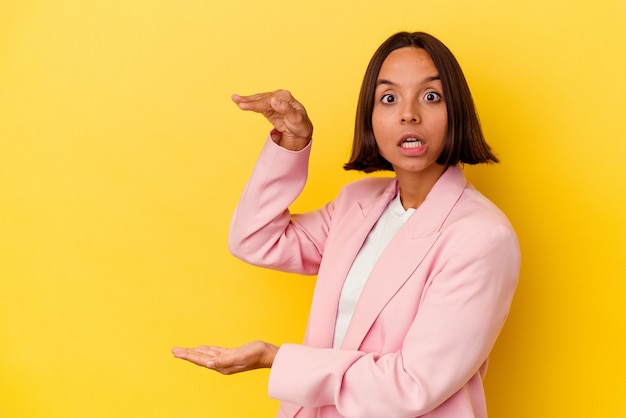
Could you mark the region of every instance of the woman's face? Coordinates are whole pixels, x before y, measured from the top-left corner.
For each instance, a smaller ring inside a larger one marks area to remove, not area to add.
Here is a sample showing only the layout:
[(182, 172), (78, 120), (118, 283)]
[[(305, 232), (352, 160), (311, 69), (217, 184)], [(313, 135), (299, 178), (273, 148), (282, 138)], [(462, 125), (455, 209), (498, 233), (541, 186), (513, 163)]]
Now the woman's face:
[(379, 151), (384, 158), (391, 163), (397, 175), (412, 174), (440, 176), (445, 167), (435, 163), (444, 148), (447, 132), (447, 110), (439, 74), (429, 54), (423, 49), (412, 47), (405, 47), (392, 51), (383, 63), (378, 76), (375, 92), (375, 99), (372, 116), (372, 125)]

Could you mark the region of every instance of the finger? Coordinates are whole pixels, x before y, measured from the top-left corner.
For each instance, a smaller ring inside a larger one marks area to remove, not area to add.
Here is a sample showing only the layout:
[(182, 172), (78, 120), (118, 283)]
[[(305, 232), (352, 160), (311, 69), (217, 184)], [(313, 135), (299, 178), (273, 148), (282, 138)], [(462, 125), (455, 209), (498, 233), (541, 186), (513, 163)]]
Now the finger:
[(264, 92), (262, 93), (258, 93), (250, 95), (245, 95), (233, 94), (231, 97), (234, 102), (237, 103), (249, 101), (254, 101), (259, 100), (272, 94), (271, 92)]
[(213, 358), (213, 367), (217, 370), (223, 370), (237, 366), (237, 362), (234, 356), (226, 354), (222, 354)]
[(271, 108), (269, 103), (272, 93), (260, 93), (256, 94), (247, 96), (243, 96), (235, 94), (231, 97), (233, 101), (237, 104), (240, 109), (245, 110), (250, 110), (260, 112), (266, 111)]
[(173, 355), (178, 358), (188, 361), (199, 366), (213, 368), (213, 361), (214, 355), (202, 353), (197, 351), (193, 349), (189, 349), (176, 347), (172, 351)]
[(292, 105), (289, 100), (284, 100), (286, 99), (276, 96), (270, 97), (269, 103), (271, 108), (278, 113), (285, 115), (287, 115), (295, 111), (294, 107)]
[(285, 114), (296, 112), (306, 113), (302, 104), (295, 99), (289, 91), (285, 90), (277, 90), (271, 94), (269, 98), (272, 108), (276, 111), (280, 113)]
[(211, 366), (210, 368), (224, 375), (229, 375), (246, 371), (256, 368), (248, 364), (236, 351), (232, 353), (224, 354), (217, 356), (210, 361)]
[(194, 348), (194, 351), (205, 354), (215, 356), (220, 354), (226, 351), (226, 348), (214, 346), (199, 346)]
[[(238, 105), (240, 109), (253, 111), (267, 115), (275, 111), (282, 113), (279, 109), (283, 109), (287, 111), (291, 110), (290, 105), (293, 100), (295, 102), (290, 92), (286, 90), (277, 90), (272, 92), (260, 93), (248, 96), (233, 95), (232, 98)], [(273, 102), (276, 107), (276, 109), (272, 104)], [(298, 103), (301, 109), (303, 107)]]
[(308, 119), (307, 113), (303, 105), (294, 98), (288, 92), (284, 92), (285, 94), (278, 93), (270, 98), (270, 105), (274, 111), (283, 115), (286, 119), (295, 124), (300, 123), (307, 119)]

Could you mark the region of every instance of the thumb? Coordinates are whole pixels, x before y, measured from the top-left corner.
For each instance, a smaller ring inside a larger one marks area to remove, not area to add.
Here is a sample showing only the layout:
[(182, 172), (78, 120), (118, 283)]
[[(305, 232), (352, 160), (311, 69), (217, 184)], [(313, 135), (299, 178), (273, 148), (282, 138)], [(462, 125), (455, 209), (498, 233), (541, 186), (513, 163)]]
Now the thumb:
[(283, 115), (286, 115), (291, 112), (295, 110), (293, 106), (287, 101), (279, 98), (277, 97), (272, 97), (270, 100), (270, 105), (273, 110)]

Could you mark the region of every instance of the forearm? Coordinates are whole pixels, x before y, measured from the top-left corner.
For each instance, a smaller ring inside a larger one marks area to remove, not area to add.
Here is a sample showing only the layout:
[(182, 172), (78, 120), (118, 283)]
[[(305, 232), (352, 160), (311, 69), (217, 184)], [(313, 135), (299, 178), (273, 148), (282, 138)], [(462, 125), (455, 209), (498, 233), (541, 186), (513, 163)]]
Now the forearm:
[(313, 254), (317, 252), (316, 245), (310, 242), (308, 234), (294, 222), (288, 208), (302, 191), (307, 178), (310, 144), (301, 151), (290, 151), (282, 148), (269, 139), (265, 143), (249, 180), (245, 187), (232, 219), (229, 234), (229, 248), (233, 255), (249, 263), (259, 266), (308, 274), (315, 274), (320, 257), (313, 257), (313, 261), (298, 258), (304, 254)]

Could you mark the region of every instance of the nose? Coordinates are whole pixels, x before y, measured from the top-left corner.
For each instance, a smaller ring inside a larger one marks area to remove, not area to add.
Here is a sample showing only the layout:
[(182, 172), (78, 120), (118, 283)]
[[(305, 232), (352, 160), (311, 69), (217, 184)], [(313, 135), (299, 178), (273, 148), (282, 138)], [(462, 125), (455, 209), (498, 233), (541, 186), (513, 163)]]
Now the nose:
[(419, 123), (421, 120), (418, 108), (418, 105), (414, 103), (408, 102), (402, 107), (401, 112), (401, 123)]

